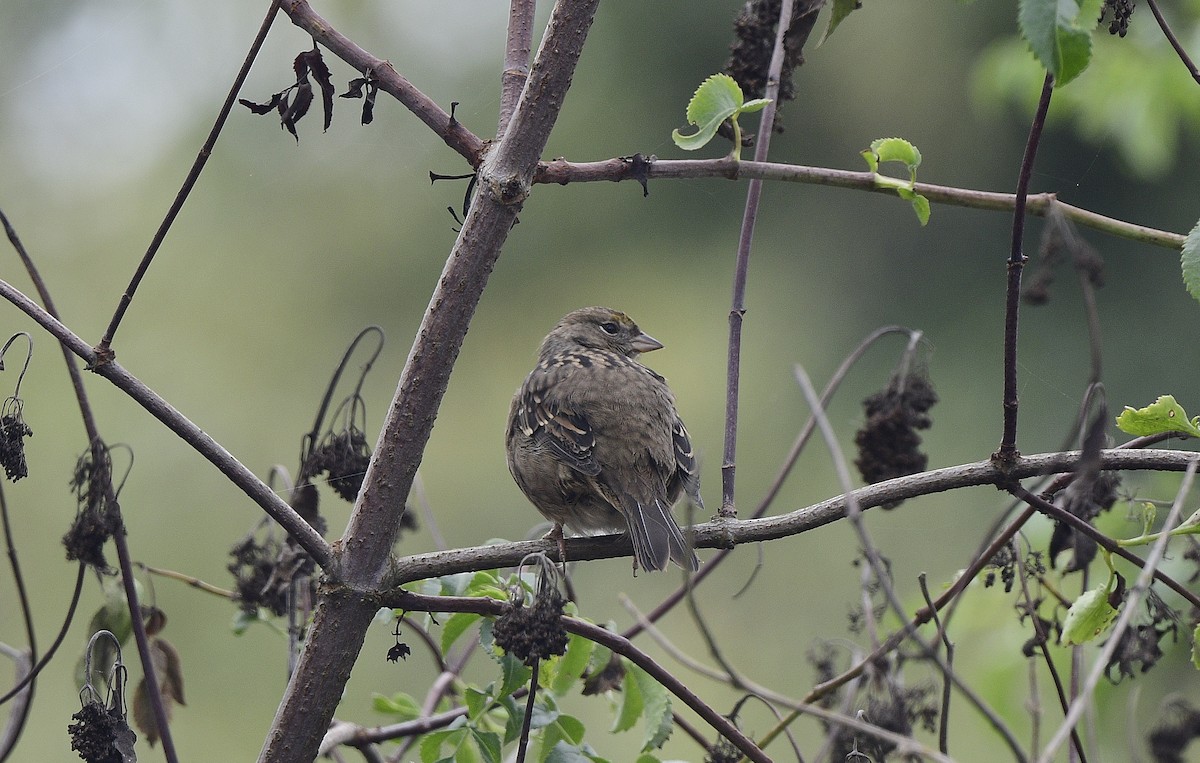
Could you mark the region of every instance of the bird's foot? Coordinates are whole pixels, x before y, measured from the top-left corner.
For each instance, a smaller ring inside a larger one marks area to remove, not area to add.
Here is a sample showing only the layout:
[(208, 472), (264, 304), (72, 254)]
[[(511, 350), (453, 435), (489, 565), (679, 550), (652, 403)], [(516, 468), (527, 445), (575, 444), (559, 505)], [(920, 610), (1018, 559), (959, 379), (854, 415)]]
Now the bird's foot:
[(543, 538), (547, 540), (554, 540), (557, 544), (560, 565), (565, 576), (567, 557), (563, 525), (556, 522), (552, 528)]

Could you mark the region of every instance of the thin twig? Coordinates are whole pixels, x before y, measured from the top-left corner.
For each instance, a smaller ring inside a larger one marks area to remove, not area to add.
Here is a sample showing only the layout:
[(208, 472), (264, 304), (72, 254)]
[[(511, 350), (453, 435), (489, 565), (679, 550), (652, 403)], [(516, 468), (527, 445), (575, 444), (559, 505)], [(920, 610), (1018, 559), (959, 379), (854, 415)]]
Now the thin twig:
[[(742, 324), (746, 312), (745, 295), (752, 241), (763, 185), (762, 180), (752, 179), (748, 184), (736, 255), (729, 322), (729, 334), (727, 352), (726, 402), (722, 473), (722, 501), (717, 516), (728, 518), (736, 516), (735, 495), (736, 460)], [(774, 123), (780, 86), (779, 80), (785, 57), (784, 43), (792, 18), (793, 0), (781, 0), (775, 41), (768, 71), (766, 92), (761, 96), (769, 100), (761, 115), (754, 155), (756, 161), (766, 161)], [(741, 146), (733, 146), (735, 154), (740, 151)]]
[(1007, 266), (1008, 277), (1005, 306), (1004, 357), (1003, 372), (1004, 384), (1002, 405), (1003, 415), (1003, 431), (999, 446), (994, 457), (1002, 466), (1017, 457), (1018, 371), (1018, 329), (1021, 294), (1021, 276), (1026, 258), (1022, 251), (1028, 192), (1033, 166), (1053, 91), (1054, 78), (1048, 72), (1044, 79), (1040, 100), (1031, 126), (1018, 177), (1013, 218), (1011, 243)]
[[(927, 608), (931, 611), (934, 624), (942, 640), (946, 653), (945, 663), (951, 669), (953, 665), (954, 645), (950, 640), (948, 634), (937, 613), (927, 585), (926, 575), (923, 571), (918, 576), (919, 587)], [(943, 675), (941, 709), (938, 728), (939, 749), (943, 754), (948, 754), (948, 744), (949, 722), (951, 691), (952, 684), (948, 675)]]
[[(1171, 537), (1170, 533), (1164, 531), (1157, 540), (1145, 560), (1141, 571), (1134, 585), (1129, 588), (1122, 610), (1105, 643), (1059, 728), (1047, 744), (1037, 763), (1049, 763), (1094, 698), (1096, 688), (1121, 641), (1121, 636), (1128, 627), (1142, 598), (1150, 588), (1158, 565), (1162, 560)], [(1181, 482), (1176, 498), (1164, 523), (1165, 528), (1174, 527), (1181, 513), (1183, 503), (1192, 486), (1200, 459), (1192, 461)]]
[[(834, 464), (835, 471), (847, 497), (847, 517), (858, 536), (861, 548), (891, 608), (902, 622), (909, 622), (909, 617), (891, 582), (891, 575), (870, 535), (862, 516), (862, 509), (854, 499), (848, 466), (838, 444), (833, 428), (820, 406), (815, 390), (802, 366), (796, 364), (794, 372), (805, 399), (817, 420), (818, 426)], [(973, 688), (963, 682), (935, 650), (918, 633), (915, 625), (904, 632), (904, 637), (914, 642), (928, 659), (936, 664), (943, 674), (993, 727), (1009, 746), (1017, 760), (1023, 762), (1026, 758), (1018, 740), (1002, 719)], [(936, 607), (927, 607), (931, 618), (936, 612)]]
[(76, 583), (69, 604), (67, 613), (56, 637), (41, 659), (28, 674), (15, 683), (12, 689), (0, 696), (0, 704), (7, 702), (23, 690), (26, 685), (32, 681), (51, 660), (64, 640), (74, 617), (81, 595), (87, 565), (81, 561), (78, 566)]
[(198, 179), (214, 147), (254, 61), (264, 42), (278, 9), (280, 0), (271, 0), (267, 13), (234, 80), (209, 134), (199, 152), (164, 218), (156, 231), (131, 280), (122, 296), (103, 337), (95, 349), (98, 362), (107, 362), (113, 356), (111, 345), (117, 330), (141, 282), (172, 225)]
[[(891, 743), (897, 746), (896, 754), (901, 757), (907, 754), (918, 754), (938, 760), (949, 760), (946, 756), (936, 753), (913, 738), (867, 723), (848, 715), (842, 714), (783, 695), (767, 687), (740, 677), (731, 682), (734, 675), (723, 668), (717, 671), (693, 659), (675, 645), (633, 605), (627, 597), (622, 597), (622, 604), (642, 625), (645, 632), (665, 651), (682, 665), (708, 678), (732, 685), (736, 688), (750, 693), (760, 699), (786, 707), (794, 712), (782, 718), (777, 728), (786, 729), (800, 715), (810, 715), (828, 723), (847, 727)], [(776, 737), (772, 735), (764, 738), (763, 745)]]
[(176, 580), (201, 591), (231, 600), (237, 597), (234, 592), (206, 582), (198, 578), (173, 570), (155, 567), (136, 561), (135, 566), (149, 574)]
[(16, 682), (20, 684), (27, 674), (30, 679), (15, 703), (0, 746), (0, 761), (6, 760), (22, 734), (30, 711), (36, 687), (36, 681), (32, 669), (38, 658), (37, 643), (30, 602), (13, 537), (5, 492), (0, 488), (0, 523), (2, 523), (7, 553), (18, 598), (27, 641), (27, 649), (13, 659)]
[(466, 159), (476, 169), (483, 160), (484, 142), (396, 71), (390, 62), (369, 53), (339, 32), (325, 19), (315, 12), (306, 0), (282, 0), (280, 7), (296, 26), (306, 31), (314, 40), (365, 76), (369, 72), (382, 91), (389, 93), (423, 122), (450, 147)]
[[(97, 374), (109, 380), (207, 459), (269, 514), (326, 570), (332, 569), (333, 554), (329, 544), (301, 517), (263, 482), (206, 433), (183, 415), (165, 400), (114, 361), (95, 368)], [(95, 360), (95, 353), (84, 341), (52, 315), (5, 281), (0, 280), (0, 296), (24, 312), (57, 339), (64, 348), (90, 364)]]
[[(769, 180), (826, 186), (895, 196), (895, 185), (881, 182), (881, 176), (867, 171), (860, 172), (820, 167), (749, 161), (734, 162), (726, 156), (718, 159), (655, 160), (650, 162), (644, 176), (650, 179), (678, 179), (717, 178), (735, 180), (759, 178)], [(1077, 224), (1125, 239), (1178, 251), (1182, 249), (1186, 236), (1105, 216), (1096, 212), (1058, 201), (1055, 193), (1042, 193), (1027, 197), (1026, 214), (1043, 217), (1056, 202), (1065, 215)], [(560, 158), (540, 165), (534, 182), (564, 185), (571, 182), (623, 181), (639, 179), (633, 163), (626, 159), (615, 158), (593, 162), (572, 163)], [(916, 182), (912, 189), (934, 203), (991, 211), (1012, 211), (1017, 203), (1015, 194), (985, 191), (920, 182)]]
[(1181, 44), (1158, 7), (1156, 0), (1146, 0), (1163, 33), (1195, 81), (1200, 85), (1200, 72)]

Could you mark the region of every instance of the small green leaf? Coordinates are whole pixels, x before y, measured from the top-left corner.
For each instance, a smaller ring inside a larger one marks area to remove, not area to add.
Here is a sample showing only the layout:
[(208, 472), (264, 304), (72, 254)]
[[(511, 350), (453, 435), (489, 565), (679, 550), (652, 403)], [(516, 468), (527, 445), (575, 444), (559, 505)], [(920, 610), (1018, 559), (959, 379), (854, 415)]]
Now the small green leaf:
[(464, 693), (464, 700), (468, 710), (468, 718), (476, 722), (479, 718), (488, 708), (492, 699), (490, 695), (470, 685)]
[(548, 666), (549, 670), (544, 672), (549, 674), (547, 686), (551, 691), (560, 696), (566, 694), (577, 682), (589, 663), (590, 657), (595, 644), (591, 641), (576, 634), (569, 634), (568, 645), (565, 654), (550, 661)]
[(1077, 645), (1085, 643), (1099, 636), (1112, 622), (1118, 614), (1118, 609), (1109, 602), (1116, 576), (1110, 577), (1108, 583), (1084, 592), (1071, 606), (1064, 619), (1061, 640), (1066, 645)]
[(632, 664), (622, 658), (622, 661), (626, 668), (626, 677), (622, 687), (617, 714), (610, 729), (613, 733), (626, 731), (632, 728), (641, 716), (644, 706), (642, 695), (637, 681), (630, 680), (628, 671), (633, 668)]
[(753, 113), (759, 111), (766, 107), (771, 101), (771, 99), (761, 98), (746, 101), (738, 110), (738, 114)]
[(688, 124), (698, 127), (697, 133), (685, 136), (677, 129), (673, 131), (672, 137), (677, 146), (685, 150), (696, 150), (707, 144), (712, 138), (723, 121), (737, 114), (743, 103), (744, 97), (740, 88), (733, 78), (725, 74), (714, 74), (709, 77), (698, 87), (688, 105), (686, 115)]
[(480, 620), (482, 616), (472, 613), (460, 612), (452, 615), (446, 620), (442, 628), (441, 649), (444, 655), (453, 645), (469, 628)]
[(909, 171), (911, 180), (915, 181), (916, 170), (921, 162), (921, 155), (916, 146), (906, 140), (895, 137), (878, 139), (872, 142), (870, 149), (879, 163), (894, 161), (904, 164)]
[(1135, 436), (1144, 436), (1168, 432), (1179, 432), (1200, 438), (1200, 421), (1188, 418), (1186, 412), (1171, 395), (1162, 395), (1153, 404), (1137, 410), (1127, 405), (1115, 422), (1120, 430)]
[(1193, 640), (1191, 654), (1193, 665), (1198, 669), (1200, 669), (1200, 653), (1198, 650), (1197, 644), (1200, 639), (1200, 624), (1198, 624), (1193, 632)]
[(500, 660), (502, 671), (502, 685), (496, 696), (505, 696), (510, 695), (519, 688), (529, 683), (532, 674), (531, 669), (511, 655), (504, 655)]
[(1187, 291), (1195, 300), (1200, 301), (1200, 222), (1197, 222), (1186, 237), (1181, 258), (1182, 275)]
[(902, 198), (910, 201), (921, 226), (925, 226), (928, 222), (931, 212), (930, 205), (928, 199), (922, 195), (906, 188), (897, 188), (896, 193)]
[(666, 689), (643, 670), (629, 662), (626, 666), (634, 681), (625, 680), (626, 692), (630, 684), (635, 682), (642, 697), (643, 746), (642, 752), (660, 748), (670, 735), (673, 725), (670, 697)]
[(861, 0), (833, 0), (831, 13), (828, 24), (818, 43), (818, 47), (826, 41), (845, 18), (853, 11), (861, 8)]
[(1091, 59), (1091, 35), (1099, 17), (1098, 7), (1094, 0), (1020, 0), (1018, 18), (1021, 34), (1037, 59), (1054, 78), (1056, 86), (1064, 85), (1084, 71)]
[(481, 731), (477, 729), (471, 729), (472, 737), (480, 752), (485, 763), (499, 763), (502, 759), (502, 747), (500, 738), (495, 732)]
[(377, 693), (373, 695), (372, 702), (373, 709), (377, 712), (396, 716), (403, 721), (412, 720), (421, 716), (421, 710), (415, 699), (405, 693), (401, 692), (395, 694), (390, 697)]

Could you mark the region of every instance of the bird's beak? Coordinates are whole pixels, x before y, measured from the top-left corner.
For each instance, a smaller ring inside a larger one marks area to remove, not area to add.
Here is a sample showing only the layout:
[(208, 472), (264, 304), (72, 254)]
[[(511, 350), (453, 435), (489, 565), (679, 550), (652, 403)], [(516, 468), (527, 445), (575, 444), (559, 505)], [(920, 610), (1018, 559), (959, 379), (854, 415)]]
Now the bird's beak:
[(660, 349), (664, 347), (662, 343), (647, 334), (643, 332), (632, 340), (632, 345), (633, 349), (640, 353), (644, 352), (648, 352)]

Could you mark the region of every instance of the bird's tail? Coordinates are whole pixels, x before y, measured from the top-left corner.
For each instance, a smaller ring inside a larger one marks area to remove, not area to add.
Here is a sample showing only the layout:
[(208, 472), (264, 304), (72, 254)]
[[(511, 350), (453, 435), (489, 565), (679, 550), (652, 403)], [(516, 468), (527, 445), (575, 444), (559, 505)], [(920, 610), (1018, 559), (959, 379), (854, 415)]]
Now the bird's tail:
[(637, 565), (648, 571), (663, 570), (669, 560), (686, 569), (693, 571), (699, 569), (699, 561), (671, 514), (671, 507), (661, 499), (639, 502), (627, 496), (626, 513)]

